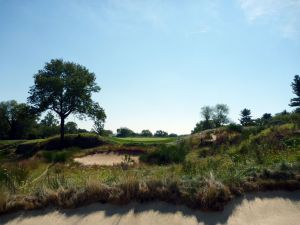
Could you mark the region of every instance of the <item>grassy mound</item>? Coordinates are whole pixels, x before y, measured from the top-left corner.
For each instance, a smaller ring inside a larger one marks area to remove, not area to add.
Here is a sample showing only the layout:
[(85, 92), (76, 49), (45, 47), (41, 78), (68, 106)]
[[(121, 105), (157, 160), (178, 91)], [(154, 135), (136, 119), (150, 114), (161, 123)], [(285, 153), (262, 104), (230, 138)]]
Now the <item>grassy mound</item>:
[(84, 148), (91, 148), (95, 147), (100, 146), (106, 143), (104, 139), (96, 135), (90, 134), (76, 134), (72, 135), (66, 135), (65, 137), (64, 144), (65, 145), (61, 146), (59, 135), (51, 138), (28, 141), (19, 145), (18, 146), (16, 152), (18, 154), (24, 155), (25, 156), (29, 156), (35, 153), (40, 150), (55, 150), (63, 148), (75, 147)]

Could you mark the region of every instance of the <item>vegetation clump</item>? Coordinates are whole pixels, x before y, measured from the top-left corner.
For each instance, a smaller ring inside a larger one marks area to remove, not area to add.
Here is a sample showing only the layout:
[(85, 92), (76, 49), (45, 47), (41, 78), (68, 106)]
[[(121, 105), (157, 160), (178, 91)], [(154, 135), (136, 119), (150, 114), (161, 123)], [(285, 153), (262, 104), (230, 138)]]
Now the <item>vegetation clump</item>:
[(186, 156), (189, 150), (186, 144), (183, 143), (179, 145), (174, 145), (166, 146), (168, 145), (163, 145), (152, 151), (150, 151), (145, 154), (140, 156), (140, 160), (147, 163), (153, 164), (164, 165), (174, 163), (180, 163), (184, 162)]

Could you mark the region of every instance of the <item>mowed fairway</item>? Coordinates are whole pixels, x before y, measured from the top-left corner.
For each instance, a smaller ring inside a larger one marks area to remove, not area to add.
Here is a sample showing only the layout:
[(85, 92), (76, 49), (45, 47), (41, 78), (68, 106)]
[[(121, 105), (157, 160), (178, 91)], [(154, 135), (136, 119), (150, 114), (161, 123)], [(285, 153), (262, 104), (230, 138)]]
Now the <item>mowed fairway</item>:
[(173, 142), (178, 139), (177, 138), (173, 138), (167, 137), (166, 138), (152, 137), (147, 138), (143, 137), (135, 137), (119, 138), (115, 137), (111, 139), (113, 140), (113, 141), (124, 144), (164, 144), (172, 142)]

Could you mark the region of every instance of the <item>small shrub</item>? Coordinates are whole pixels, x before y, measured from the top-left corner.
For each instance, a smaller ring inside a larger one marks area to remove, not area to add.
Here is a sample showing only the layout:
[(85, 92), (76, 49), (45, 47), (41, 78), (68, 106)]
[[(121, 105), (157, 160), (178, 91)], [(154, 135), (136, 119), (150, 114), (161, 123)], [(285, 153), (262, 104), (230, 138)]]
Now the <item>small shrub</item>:
[(227, 130), (230, 131), (235, 132), (242, 133), (243, 129), (243, 126), (242, 126), (238, 124), (232, 123), (227, 126)]
[(186, 155), (188, 151), (187, 146), (184, 144), (180, 144), (177, 146), (168, 146), (164, 145), (153, 151), (152, 151), (140, 156), (140, 160), (151, 164), (155, 164), (162, 165), (174, 163), (180, 163), (184, 162)]
[(67, 161), (70, 155), (71, 154), (66, 151), (54, 152), (51, 152), (47, 151), (42, 153), (43, 158), (47, 161), (45, 162), (52, 163), (63, 163)]

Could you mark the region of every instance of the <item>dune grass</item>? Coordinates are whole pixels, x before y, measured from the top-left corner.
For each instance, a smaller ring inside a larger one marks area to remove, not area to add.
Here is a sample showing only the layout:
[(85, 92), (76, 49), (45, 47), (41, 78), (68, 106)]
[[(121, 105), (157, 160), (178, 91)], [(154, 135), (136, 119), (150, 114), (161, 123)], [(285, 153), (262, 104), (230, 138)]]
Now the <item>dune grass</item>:
[[(125, 144), (110, 142), (104, 146), (85, 150), (84, 154), (92, 154), (98, 152), (121, 152), (134, 150), (138, 147), (132, 147), (125, 145), (132, 141), (142, 142), (141, 163), (126, 167), (118, 166), (96, 166), (86, 167), (73, 162), (73, 158), (83, 153), (82, 148), (76, 147), (50, 151), (40, 150), (29, 158), (4, 161), (0, 167), (0, 213), (22, 209), (30, 209), (43, 207), (49, 205), (69, 208), (97, 201), (123, 204), (133, 200), (141, 201), (160, 200), (174, 203), (183, 203), (191, 207), (205, 209), (221, 209), (233, 196), (250, 191), (282, 189), (291, 190), (300, 189), (300, 138), (297, 127), (288, 124), (268, 128), (261, 130), (246, 130), (247, 134), (243, 134), (244, 130), (229, 130), (223, 129), (212, 131), (216, 141), (203, 142), (203, 138), (211, 139), (210, 134), (187, 136), (181, 141), (189, 148), (184, 148), (179, 144), (162, 146), (162, 144), (155, 146), (142, 144), (170, 140), (170, 138), (165, 139), (139, 138), (120, 139), (112, 138), (118, 141), (123, 140)], [(38, 143), (44, 140), (29, 141), (29, 143)]]

